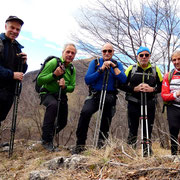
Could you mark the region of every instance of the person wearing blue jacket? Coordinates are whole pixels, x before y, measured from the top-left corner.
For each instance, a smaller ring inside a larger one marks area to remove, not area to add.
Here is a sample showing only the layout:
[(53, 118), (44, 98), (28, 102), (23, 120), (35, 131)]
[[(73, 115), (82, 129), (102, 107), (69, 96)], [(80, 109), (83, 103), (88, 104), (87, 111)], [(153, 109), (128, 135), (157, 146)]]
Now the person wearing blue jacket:
[[(9, 16), (5, 23), (5, 33), (1, 33), (0, 36), (0, 125), (3, 120), (5, 120), (8, 113), (12, 106), (15, 93), (15, 88), (17, 80), (22, 81), (23, 77), (23, 75), (26, 71), (28, 66), (27, 65), (26, 60), (27, 62), (27, 55), (20, 50), (24, 47), (15, 40), (18, 36), (21, 30), (21, 28), (24, 23), (23, 21), (16, 16)], [(19, 68), (20, 63), (23, 64), (22, 72), (20, 72), (18, 66)]]
[(99, 59), (98, 63), (96, 62), (97, 60), (95, 59), (90, 62), (87, 72), (85, 76), (85, 81), (88, 86), (90, 86), (90, 92), (89, 96), (85, 99), (84, 105), (81, 111), (77, 129), (76, 134), (77, 138), (76, 145), (72, 152), (72, 154), (78, 154), (83, 151), (85, 150), (85, 142), (87, 138), (88, 127), (90, 122), (91, 117), (94, 113), (98, 111), (101, 91), (102, 89), (105, 72), (107, 69), (109, 72), (109, 77), (107, 86), (106, 97), (103, 112), (101, 121), (99, 137), (98, 142), (98, 148), (101, 148), (104, 144), (105, 140), (108, 138), (108, 134), (111, 123), (111, 121), (115, 113), (115, 109), (117, 96), (117, 91), (115, 85), (116, 81), (119, 81), (121, 83), (125, 83), (126, 81), (126, 75), (125, 75), (123, 67), (121, 63), (112, 59), (114, 52), (113, 46), (109, 43), (106, 43), (102, 48), (102, 58)]

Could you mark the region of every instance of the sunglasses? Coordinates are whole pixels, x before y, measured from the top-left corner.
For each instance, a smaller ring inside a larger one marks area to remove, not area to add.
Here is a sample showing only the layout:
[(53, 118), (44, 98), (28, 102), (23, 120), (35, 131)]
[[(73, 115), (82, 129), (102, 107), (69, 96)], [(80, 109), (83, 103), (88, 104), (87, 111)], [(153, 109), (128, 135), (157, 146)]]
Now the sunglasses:
[(146, 56), (144, 57), (149, 57), (149, 54), (139, 54), (139, 57), (143, 57)]
[(102, 50), (103, 53), (109, 52), (107, 53), (112, 53), (112, 50), (108, 49), (110, 50)]

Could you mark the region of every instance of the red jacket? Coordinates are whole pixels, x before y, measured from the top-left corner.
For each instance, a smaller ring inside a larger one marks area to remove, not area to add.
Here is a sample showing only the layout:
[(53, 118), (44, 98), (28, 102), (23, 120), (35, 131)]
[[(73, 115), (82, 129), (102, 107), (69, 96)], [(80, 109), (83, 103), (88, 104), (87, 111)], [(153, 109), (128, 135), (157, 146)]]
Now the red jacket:
[(172, 77), (171, 81), (169, 83), (168, 77), (169, 73), (167, 73), (164, 77), (162, 85), (161, 95), (164, 101), (174, 101), (179, 103), (180, 102), (180, 98), (178, 97), (176, 97), (176, 91), (180, 90), (180, 72), (176, 70), (175, 70)]

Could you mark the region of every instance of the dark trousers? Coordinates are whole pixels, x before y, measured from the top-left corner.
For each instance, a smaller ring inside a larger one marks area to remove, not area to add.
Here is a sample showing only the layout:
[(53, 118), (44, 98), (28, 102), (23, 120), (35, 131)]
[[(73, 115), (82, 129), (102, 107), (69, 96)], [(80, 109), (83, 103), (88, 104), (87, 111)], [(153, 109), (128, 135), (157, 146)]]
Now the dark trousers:
[(5, 89), (0, 89), (0, 122), (6, 119), (7, 115), (11, 108), (14, 100), (14, 93), (10, 92)]
[[(46, 106), (46, 110), (43, 123), (42, 130), (42, 140), (46, 141), (47, 142), (51, 142), (53, 141), (54, 131), (55, 130), (54, 127), (55, 119), (57, 114), (58, 100), (57, 102), (58, 96), (57, 94), (47, 94), (42, 102), (43, 105)], [(62, 94), (61, 97), (60, 107), (59, 112), (58, 127), (56, 132), (58, 133), (59, 132), (66, 126), (67, 122), (68, 111), (67, 96)]]
[(178, 147), (178, 136), (180, 128), (180, 107), (174, 106), (175, 105), (171, 105), (167, 107), (167, 115), (169, 126), (170, 135), (171, 139), (171, 154), (173, 155), (177, 155)]
[[(141, 105), (142, 104), (129, 101), (128, 104), (128, 125), (129, 129), (128, 142), (126, 143), (131, 144), (135, 144), (137, 140), (137, 136), (138, 130), (141, 114)], [(149, 140), (151, 137), (151, 135), (154, 122), (155, 112), (155, 101), (153, 100), (148, 100), (147, 105), (147, 114), (148, 124)], [(143, 134), (144, 138), (142, 139), (146, 139), (146, 124), (144, 120), (143, 123)]]
[[(76, 145), (85, 145), (85, 142), (87, 138), (87, 134), (90, 121), (91, 117), (94, 113), (98, 111), (99, 105), (99, 98), (92, 97), (92, 98), (85, 100), (85, 102), (80, 114), (80, 116), (76, 133), (77, 139)], [(112, 117), (114, 116), (115, 112), (116, 97), (113, 94), (112, 97), (111, 102), (107, 100), (105, 103), (101, 121), (100, 128), (99, 138), (99, 142), (103, 142), (107, 137), (108, 139), (108, 134), (111, 123)]]

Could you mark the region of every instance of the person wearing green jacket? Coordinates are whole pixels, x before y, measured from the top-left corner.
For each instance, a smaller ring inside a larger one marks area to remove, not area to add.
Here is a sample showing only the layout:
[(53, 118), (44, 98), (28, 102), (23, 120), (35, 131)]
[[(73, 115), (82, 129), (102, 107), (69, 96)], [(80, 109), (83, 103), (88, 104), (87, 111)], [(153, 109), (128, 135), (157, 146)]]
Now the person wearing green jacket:
[[(62, 54), (62, 58), (61, 56), (60, 61), (59, 63), (56, 58), (54, 58), (46, 63), (45, 66), (39, 75), (37, 79), (37, 81), (38, 85), (42, 86), (40, 94), (41, 98), (41, 102), (46, 108), (43, 124), (42, 129), (42, 146), (46, 149), (50, 151), (54, 150), (53, 142), (54, 132), (58, 133), (59, 132), (65, 127), (67, 123), (68, 111), (68, 105), (67, 103), (68, 99), (66, 94), (68, 93), (72, 93), (74, 90), (76, 83), (76, 70), (74, 66), (72, 65), (72, 61), (73, 61), (77, 51), (75, 45), (73, 44), (66, 44), (64, 47)], [(58, 94), (60, 87), (61, 89), (61, 98), (59, 111), (58, 108)], [(55, 131), (54, 126), (54, 125), (57, 114), (57, 112), (59, 112), (57, 123), (57, 128)]]

